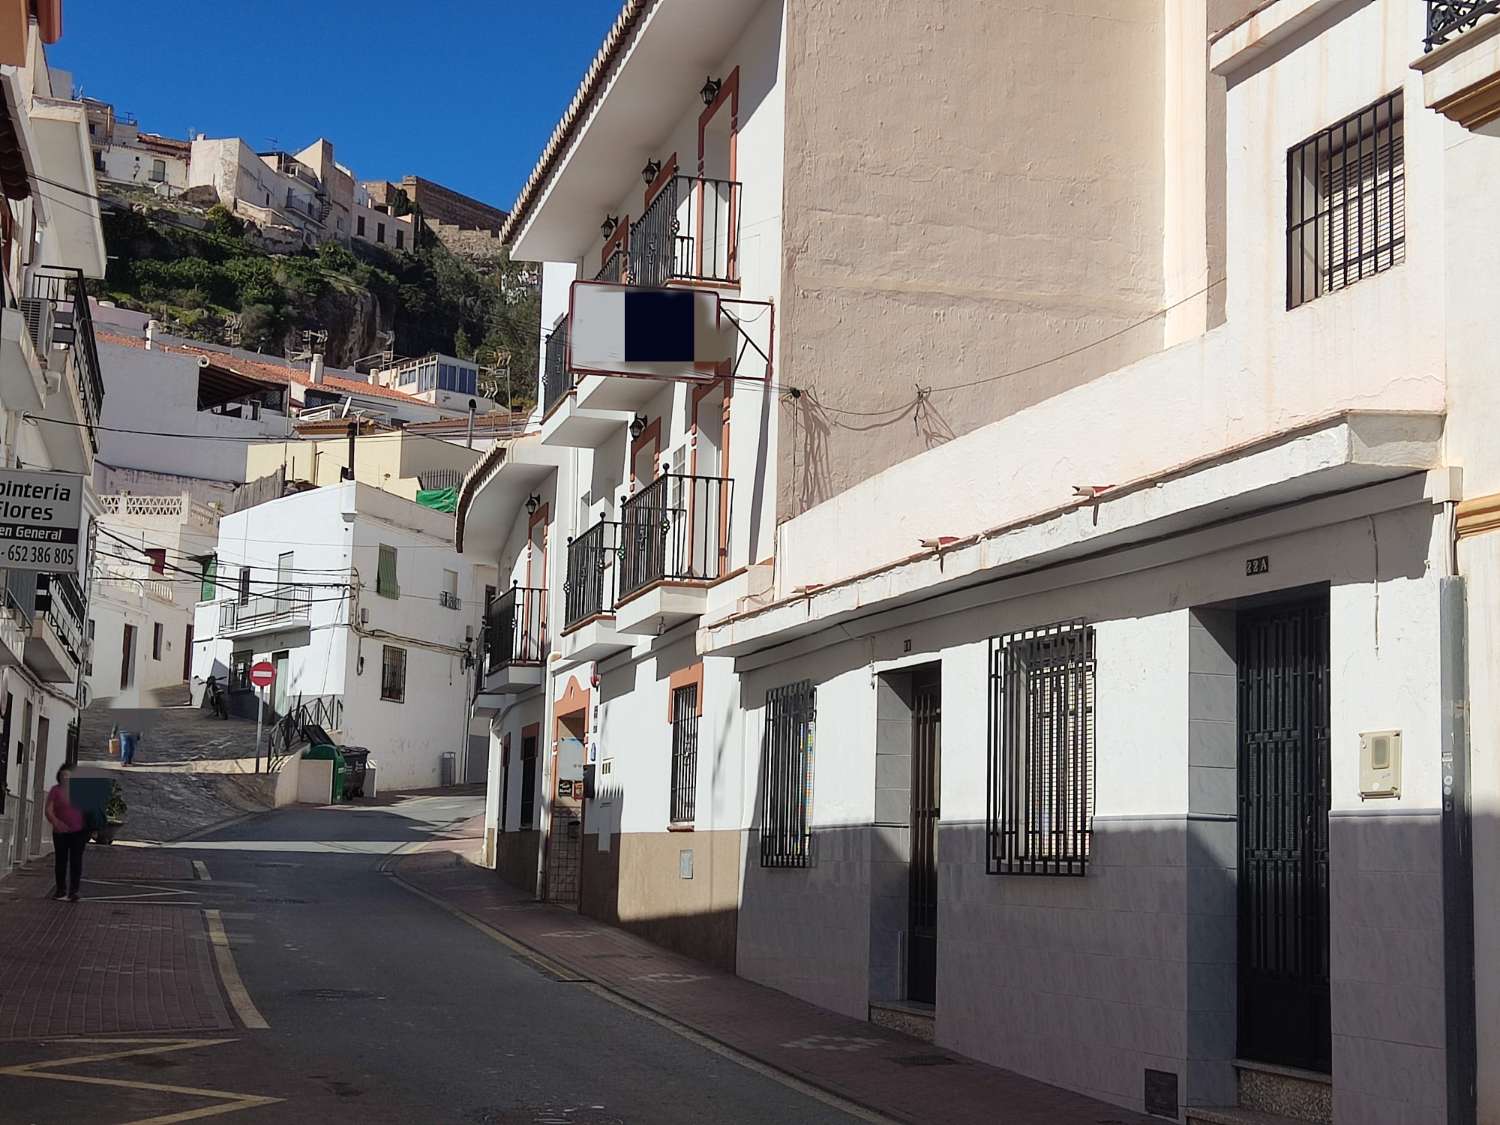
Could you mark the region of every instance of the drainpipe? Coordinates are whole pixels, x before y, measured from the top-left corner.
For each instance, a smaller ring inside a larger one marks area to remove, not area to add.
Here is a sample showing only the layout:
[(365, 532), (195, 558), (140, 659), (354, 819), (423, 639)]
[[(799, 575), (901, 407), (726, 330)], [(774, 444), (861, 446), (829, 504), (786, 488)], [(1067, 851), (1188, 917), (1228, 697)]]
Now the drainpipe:
[(467, 427), (466, 448), (472, 450), (473, 446), (475, 419), (477, 404), (475, 399), (471, 398), (468, 401), (468, 412)]
[(347, 465), (342, 472), (343, 479), (350, 481), (355, 481), (355, 466), (356, 438), (358, 427), (357, 421), (351, 420), (348, 424), (347, 430), (348, 436), (348, 450)]
[(1441, 831), (1447, 1092), (1447, 1120), (1454, 1125), (1471, 1125), (1477, 1114), (1477, 1072), (1473, 868), (1469, 759), (1470, 755), (1467, 676), (1466, 591), (1462, 576), (1440, 578), (1440, 688), (1442, 715), (1440, 750), (1442, 797)]

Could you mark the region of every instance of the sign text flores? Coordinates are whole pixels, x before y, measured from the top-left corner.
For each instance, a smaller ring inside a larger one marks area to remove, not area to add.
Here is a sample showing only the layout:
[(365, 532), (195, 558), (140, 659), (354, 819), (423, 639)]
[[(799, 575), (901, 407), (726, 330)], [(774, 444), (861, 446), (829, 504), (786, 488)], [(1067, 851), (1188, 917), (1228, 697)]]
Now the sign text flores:
[(77, 571), (82, 513), (83, 485), (81, 475), (37, 470), (0, 469), (0, 566), (11, 569), (53, 572)]

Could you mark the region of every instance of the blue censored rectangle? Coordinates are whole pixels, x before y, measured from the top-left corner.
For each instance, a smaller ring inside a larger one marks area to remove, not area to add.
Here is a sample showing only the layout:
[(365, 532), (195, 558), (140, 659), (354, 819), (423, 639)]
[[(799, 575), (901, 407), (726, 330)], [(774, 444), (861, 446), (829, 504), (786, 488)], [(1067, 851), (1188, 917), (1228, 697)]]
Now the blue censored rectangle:
[(690, 291), (676, 292), (645, 292), (625, 294), (625, 361), (630, 362), (679, 362), (691, 364), (695, 357), (694, 320), (694, 294)]

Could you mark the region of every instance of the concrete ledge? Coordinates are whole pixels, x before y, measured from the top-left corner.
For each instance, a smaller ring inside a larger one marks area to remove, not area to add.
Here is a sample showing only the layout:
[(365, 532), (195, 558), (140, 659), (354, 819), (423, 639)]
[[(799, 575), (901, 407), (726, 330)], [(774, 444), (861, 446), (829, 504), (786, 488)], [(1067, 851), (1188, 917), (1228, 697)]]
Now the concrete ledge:
[(1252, 65), (1346, 0), (1276, 0), (1228, 30), (1212, 43), (1209, 54), (1210, 67), (1216, 74), (1227, 76)]
[(1424, 104), (1467, 129), (1476, 129), (1500, 116), (1500, 14), (1487, 19), (1417, 59), (1411, 67), (1423, 74)]

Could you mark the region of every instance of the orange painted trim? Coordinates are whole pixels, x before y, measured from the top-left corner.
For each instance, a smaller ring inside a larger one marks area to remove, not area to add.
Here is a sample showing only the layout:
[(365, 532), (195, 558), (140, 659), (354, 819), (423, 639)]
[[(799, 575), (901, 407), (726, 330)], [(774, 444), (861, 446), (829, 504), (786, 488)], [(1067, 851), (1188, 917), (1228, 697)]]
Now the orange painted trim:
[(742, 566), (734, 570), (728, 572), (710, 584), (710, 589), (739, 577), (747, 573), (749, 567)]
[(689, 822), (670, 822), (666, 831), (676, 833), (692, 833), (695, 829), (693, 823)]
[(541, 723), (534, 723), (523, 727), (521, 730), (521, 736), (523, 740), (528, 737), (536, 738), (539, 742), (540, 738), (541, 728)]
[(603, 245), (600, 257), (600, 267), (602, 268), (616, 249), (625, 249), (628, 244), (628, 235), (630, 227), (630, 217), (626, 215), (621, 217), (618, 225), (607, 241)]
[[(63, 31), (62, 8), (62, 0), (35, 0), (35, 10), (42, 42), (49, 45), (57, 42), (62, 36)], [(71, 90), (57, 96), (65, 98), (71, 97)]]
[(701, 279), (679, 278), (669, 278), (663, 284), (664, 288), (700, 289), (709, 291), (724, 290), (740, 290), (740, 281), (713, 281)]
[(698, 121), (698, 173), (700, 177), (705, 175), (705, 148), (707, 127), (716, 115), (727, 103), (730, 107), (730, 179), (735, 179), (736, 147), (735, 140), (738, 128), (740, 81), (740, 69), (737, 65), (724, 81), (714, 101), (703, 110)]
[(674, 720), (673, 700), (677, 691), (690, 686), (696, 687), (696, 715), (701, 719), (703, 711), (704, 692), (703, 688), (704, 672), (704, 665), (701, 659), (698, 663), (670, 674), (668, 683), (669, 687), (667, 702), (667, 721), (670, 725)]
[(631, 481), (633, 491), (637, 481), (636, 465), (639, 453), (645, 449), (648, 444), (654, 443), (652, 466), (652, 481), (659, 473), (659, 466), (661, 443), (662, 419), (658, 417), (648, 423), (639, 437), (632, 440), (630, 457)]
[(602, 612), (586, 618), (564, 629), (561, 635), (565, 637), (573, 634), (597, 622), (614, 620), (615, 614), (611, 612)]
[(559, 782), (557, 764), (564, 721), (581, 714), (583, 718), (583, 738), (586, 744), (588, 738), (592, 690), (582, 688), (575, 676), (570, 676), (562, 697), (557, 700), (554, 716), (552, 751), (553, 767), (551, 771), (553, 788), (551, 798), (555, 802), (558, 798), (557, 787)]
[(679, 173), (679, 156), (675, 151), (664, 164), (661, 170), (651, 184), (646, 189), (644, 194), (643, 211), (674, 177)]

